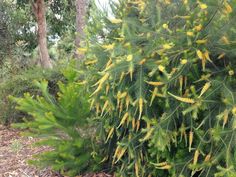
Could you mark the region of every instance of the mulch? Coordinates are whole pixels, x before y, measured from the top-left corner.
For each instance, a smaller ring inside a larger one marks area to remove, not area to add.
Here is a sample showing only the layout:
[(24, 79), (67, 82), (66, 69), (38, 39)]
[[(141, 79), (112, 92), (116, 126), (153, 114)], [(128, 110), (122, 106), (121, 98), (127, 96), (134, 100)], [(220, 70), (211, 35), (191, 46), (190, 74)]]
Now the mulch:
[[(26, 162), (30, 159), (32, 159), (33, 155), (49, 150), (51, 150), (49, 148), (44, 146), (40, 147), (34, 147), (33, 145), (35, 142), (37, 140), (31, 137), (24, 137), (20, 136), (20, 132), (19, 131), (12, 128), (5, 127), (0, 125), (0, 177), (62, 177), (61, 175), (55, 172), (54, 172), (48, 168), (42, 169), (38, 169), (35, 167), (31, 166)], [(114, 176), (103, 173), (93, 173), (89, 174), (86, 174), (79, 177), (114, 177)]]

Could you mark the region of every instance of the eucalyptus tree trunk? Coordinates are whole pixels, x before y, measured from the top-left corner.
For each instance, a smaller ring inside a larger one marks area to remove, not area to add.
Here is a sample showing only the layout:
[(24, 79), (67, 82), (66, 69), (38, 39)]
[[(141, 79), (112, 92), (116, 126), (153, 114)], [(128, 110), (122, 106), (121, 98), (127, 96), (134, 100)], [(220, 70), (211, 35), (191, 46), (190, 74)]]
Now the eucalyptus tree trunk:
[(37, 21), (38, 27), (38, 41), (39, 49), (40, 63), (43, 68), (52, 68), (52, 64), (49, 55), (47, 45), (47, 26), (45, 12), (45, 4), (44, 0), (34, 0), (36, 1), (32, 2), (33, 11), (35, 15)]
[[(76, 39), (75, 43), (77, 48), (81, 47), (81, 42), (85, 35), (84, 33), (85, 21), (86, 12), (87, 4), (87, 0), (76, 0), (76, 30), (77, 34), (76, 35)], [(76, 58), (80, 59), (84, 56), (83, 55), (78, 53), (76, 49)]]

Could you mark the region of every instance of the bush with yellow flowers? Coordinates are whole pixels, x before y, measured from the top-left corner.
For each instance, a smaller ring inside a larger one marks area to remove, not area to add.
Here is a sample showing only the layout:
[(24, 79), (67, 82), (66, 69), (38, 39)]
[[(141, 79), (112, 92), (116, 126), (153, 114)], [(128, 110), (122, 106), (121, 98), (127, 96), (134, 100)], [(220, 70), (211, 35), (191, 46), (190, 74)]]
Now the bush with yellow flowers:
[(93, 12), (91, 12), (92, 19), (88, 22), (88, 26), (86, 30), (88, 37), (85, 48), (78, 49), (87, 57), (84, 63), (87, 68), (87, 82), (91, 92), (90, 98), (91, 108), (98, 116), (97, 120), (100, 126), (100, 135), (104, 144), (101, 149), (104, 156), (103, 163), (107, 163), (118, 176), (155, 177), (226, 176), (236, 176), (236, 98), (235, 87), (236, 81), (235, 77), (236, 55), (236, 0), (121, 0), (111, 4), (113, 15), (107, 16)]

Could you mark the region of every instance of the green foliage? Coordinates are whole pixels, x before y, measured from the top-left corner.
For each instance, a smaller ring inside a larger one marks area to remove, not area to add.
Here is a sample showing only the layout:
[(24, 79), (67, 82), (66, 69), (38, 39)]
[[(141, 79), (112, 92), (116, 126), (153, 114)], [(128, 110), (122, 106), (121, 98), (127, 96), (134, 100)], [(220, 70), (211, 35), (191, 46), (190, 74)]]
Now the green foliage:
[(17, 62), (13, 64), (10, 62), (5, 61), (3, 65), (1, 66), (0, 71), (1, 71), (0, 76), (0, 103), (0, 110), (1, 108), (0, 117), (0, 123), (5, 124), (9, 124), (13, 122), (18, 122), (22, 120), (24, 113), (15, 109), (15, 104), (8, 99), (9, 95), (17, 97), (22, 97), (25, 92), (29, 92), (33, 94), (39, 93), (39, 89), (33, 86), (33, 80), (47, 79), (49, 82), (50, 93), (55, 95), (58, 89), (56, 84), (59, 80), (63, 81), (64, 79), (63, 75), (59, 72), (59, 68), (54, 68), (54, 70), (44, 70), (38, 67), (32, 68), (28, 68), (23, 65)]
[(45, 145), (51, 147), (51, 150), (38, 155), (36, 160), (32, 161), (33, 164), (44, 166), (49, 166), (65, 175), (74, 176), (85, 171), (89, 171), (96, 170), (99, 166), (95, 161), (98, 157), (94, 154), (93, 154), (95, 146), (92, 141), (94, 135), (95, 129), (92, 124), (88, 124), (88, 119), (91, 115), (89, 108), (88, 97), (86, 90), (82, 89), (81, 83), (77, 81), (78, 79), (78, 73), (75, 68), (69, 67), (70, 68), (63, 71), (64, 76), (66, 79), (66, 83), (58, 82), (59, 92), (55, 95), (50, 94), (47, 80), (38, 81), (34, 81), (35, 86), (37, 86), (41, 92), (42, 96), (38, 95), (35, 96), (29, 93), (24, 94), (24, 98), (12, 98), (17, 102), (19, 111), (27, 112), (33, 119), (25, 119), (24, 123), (16, 124), (16, 127), (23, 128), (23, 129), (27, 128), (30, 135), (41, 138), (37, 145)]
[(94, 20), (87, 29), (89, 36), (88, 42), (84, 49), (80, 49), (81, 53), (86, 51), (87, 80), (88, 86), (92, 87), (91, 106), (99, 117), (98, 122), (102, 123), (101, 136), (104, 143), (103, 151), (104, 161), (110, 165), (111, 170), (115, 170), (118, 176), (158, 176), (162, 177), (173, 176), (187, 177), (196, 175), (207, 176), (232, 176), (236, 173), (235, 148), (236, 128), (235, 77), (235, 54), (236, 27), (234, 21), (236, 14), (236, 1), (218, 0), (195, 1), (179, 0), (174, 1), (164, 0), (136, 0), (132, 1), (126, 0), (111, 4), (115, 19), (108, 19), (107, 17), (95, 15)]

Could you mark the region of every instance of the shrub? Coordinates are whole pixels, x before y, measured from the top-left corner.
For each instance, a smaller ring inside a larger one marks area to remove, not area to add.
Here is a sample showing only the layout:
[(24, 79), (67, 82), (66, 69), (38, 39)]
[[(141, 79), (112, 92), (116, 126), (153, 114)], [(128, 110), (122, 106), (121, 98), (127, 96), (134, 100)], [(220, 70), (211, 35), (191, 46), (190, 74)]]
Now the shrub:
[[(93, 124), (88, 124), (88, 119), (91, 115), (89, 110), (89, 106), (87, 101), (88, 97), (86, 92), (87, 91), (81, 88), (81, 83), (77, 82), (78, 74), (75, 69), (70, 67), (70, 68), (63, 71), (64, 75), (66, 79), (65, 83), (58, 82), (59, 92), (55, 95), (50, 94), (47, 80), (38, 81), (34, 81), (34, 84), (38, 87), (41, 92), (41, 95), (32, 95), (32, 93), (25, 93), (23, 98), (13, 98), (17, 103), (17, 108), (21, 111), (28, 113), (32, 117), (31, 119), (27, 118), (23, 123), (15, 124), (16, 127), (24, 129), (28, 129), (27, 133), (34, 137), (38, 137), (41, 139), (37, 143), (38, 146), (45, 145), (51, 147), (51, 151), (45, 152), (36, 156), (36, 159), (32, 161), (32, 163), (40, 166), (50, 166), (54, 170), (56, 170), (65, 175), (74, 176), (88, 170), (95, 170), (100, 166), (96, 164), (95, 159), (98, 158), (93, 152), (95, 146), (92, 141), (95, 129)], [(92, 162), (94, 165), (90, 166)]]
[(4, 64), (1, 68), (1, 74), (0, 93), (1, 91), (0, 98), (0, 110), (1, 108), (0, 117), (0, 123), (2, 123), (8, 125), (13, 122), (17, 122), (21, 121), (21, 118), (24, 114), (21, 112), (16, 110), (15, 107), (15, 103), (11, 102), (8, 98), (9, 94), (10, 95), (17, 97), (22, 97), (25, 92), (29, 92), (33, 94), (35, 94), (39, 92), (38, 88), (34, 87), (32, 83), (33, 83), (33, 80), (47, 79), (49, 82), (50, 93), (56, 94), (58, 88), (56, 84), (59, 80), (63, 81), (63, 77), (58, 68), (56, 68), (53, 70), (42, 70), (44, 69), (38, 67), (30, 68), (24, 68), (26, 67), (20, 68), (15, 64), (13, 65), (8, 62), (4, 62)]
[[(103, 152), (105, 157), (104, 161), (110, 165), (111, 170), (115, 170), (118, 176), (158, 176), (162, 177), (173, 176), (234, 176), (236, 172), (235, 152), (236, 147), (235, 142), (236, 113), (235, 96), (235, 41), (236, 37), (235, 30), (235, 1), (217, 0), (195, 1), (179, 0), (175, 1), (163, 0), (136, 0), (132, 1), (126, 0), (112, 5), (115, 18), (111, 19), (104, 17), (98, 21), (95, 17), (94, 23), (103, 23), (95, 26), (95, 30), (92, 25), (87, 28), (90, 41), (81, 52), (86, 50), (87, 81), (92, 88), (91, 101), (92, 108), (99, 116), (99, 122), (103, 125), (101, 129), (101, 137), (104, 143)], [(101, 31), (95, 35), (93, 31)]]

